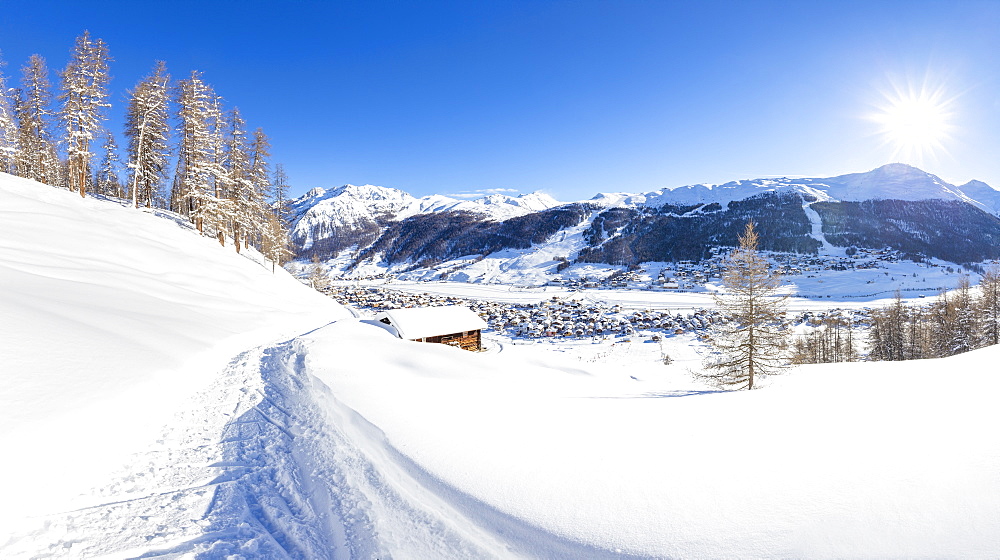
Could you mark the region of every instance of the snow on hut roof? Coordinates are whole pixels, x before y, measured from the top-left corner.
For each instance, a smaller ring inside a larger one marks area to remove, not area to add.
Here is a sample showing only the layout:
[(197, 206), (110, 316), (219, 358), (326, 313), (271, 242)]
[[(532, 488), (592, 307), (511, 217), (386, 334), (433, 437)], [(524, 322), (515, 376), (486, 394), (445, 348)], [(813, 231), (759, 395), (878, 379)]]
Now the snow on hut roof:
[(485, 329), (489, 326), (472, 310), (463, 306), (453, 305), (451, 306), (404, 308), (385, 311), (377, 316), (378, 320), (388, 318), (392, 326), (396, 328), (401, 338), (411, 340), (460, 332)]

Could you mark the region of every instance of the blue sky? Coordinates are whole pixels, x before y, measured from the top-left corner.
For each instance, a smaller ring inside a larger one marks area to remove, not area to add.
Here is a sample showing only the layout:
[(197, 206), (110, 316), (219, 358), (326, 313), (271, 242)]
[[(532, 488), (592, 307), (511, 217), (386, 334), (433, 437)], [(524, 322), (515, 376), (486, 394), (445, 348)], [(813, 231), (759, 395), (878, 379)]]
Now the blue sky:
[[(284, 163), (296, 195), (314, 186), (369, 183), (400, 188), (416, 195), (544, 191), (561, 200), (584, 199), (603, 191), (641, 192), (671, 186), (767, 176), (825, 176), (866, 170), (901, 160), (958, 183), (974, 178), (1000, 185), (1000, 2), (752, 2), (542, 1), (384, 2), (128, 1), (63, 2), (0, 0), (0, 46), (11, 83), (31, 53), (44, 55), (53, 71), (64, 66), (75, 37), (86, 29), (109, 44), (112, 57), (113, 128), (118, 134), (126, 92), (162, 58), (176, 79), (198, 69), (230, 106), (239, 106), (251, 127), (263, 127), (273, 142), (273, 161)], [(871, 117), (892, 87), (932, 85), (948, 100), (949, 134), (933, 152), (915, 158), (888, 144)]]

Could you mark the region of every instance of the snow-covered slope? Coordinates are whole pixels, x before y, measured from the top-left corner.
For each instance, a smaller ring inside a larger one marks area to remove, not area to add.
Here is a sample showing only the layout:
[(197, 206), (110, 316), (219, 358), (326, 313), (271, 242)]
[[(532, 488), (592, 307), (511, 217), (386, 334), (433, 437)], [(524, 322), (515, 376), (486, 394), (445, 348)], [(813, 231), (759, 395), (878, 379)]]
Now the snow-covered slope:
[(543, 193), (537, 192), (514, 197), (496, 194), (473, 200), (463, 200), (441, 195), (434, 195), (418, 198), (398, 189), (369, 185), (360, 186), (347, 185), (334, 189), (315, 188), (290, 203), (293, 218), (291, 232), (293, 240), (304, 249), (309, 249), (319, 237), (335, 229), (355, 230), (367, 228), (393, 220), (400, 220), (419, 214), (450, 211), (466, 211), (481, 215), (483, 219), (499, 221), (557, 206), (561, 204)]
[[(617, 205), (643, 204), (656, 207), (666, 204), (692, 204), (717, 202), (721, 204), (743, 199), (768, 191), (789, 191), (810, 194), (823, 200), (846, 201), (858, 201), (880, 199), (893, 199), (910, 201), (935, 199), (956, 200), (970, 203), (995, 215), (1000, 213), (1000, 192), (981, 182), (975, 180), (960, 187), (948, 183), (936, 176), (905, 164), (888, 164), (871, 171), (826, 178), (778, 178), (735, 181), (719, 185), (695, 185), (663, 189), (639, 195), (618, 195)], [(616, 199), (611, 195), (598, 195), (594, 201), (599, 203)]]
[(183, 224), (104, 201), (82, 198), (71, 193), (0, 173), (0, 447), (5, 458), (0, 465), (0, 526), (38, 512), (70, 509), (74, 499), (153, 438), (181, 402), (209, 382), (231, 357), (247, 347), (314, 328), (348, 313), (341, 307), (305, 288), (279, 268), (272, 274), (271, 265), (197, 235)]
[[(599, 363), (581, 358), (560, 360), (528, 348), (511, 347), (492, 357), (409, 344), (415, 354), (365, 351), (383, 336), (372, 326), (368, 344), (345, 345), (345, 325), (333, 325), (299, 341), (308, 369), (330, 388), (339, 408), (363, 418), (369, 437), (401, 453), (442, 482), (472, 520), (524, 537), (510, 520), (522, 520), (550, 535), (627, 555), (658, 558), (989, 558), (1000, 546), (1000, 440), (993, 435), (993, 391), (1000, 388), (992, 363), (1000, 357), (999, 347), (942, 360), (886, 364), (846, 364), (804, 367), (771, 382), (764, 390), (738, 393), (714, 392), (689, 381), (682, 367), (631, 364), (625, 347)], [(538, 538), (536, 557), (588, 558), (587, 552), (564, 556), (553, 555), (549, 539)], [(344, 361), (366, 364), (357, 371), (335, 365)]]
[[(1000, 440), (995, 435), (996, 347), (947, 359), (897, 364), (842, 364), (798, 368), (752, 392), (718, 393), (692, 380), (687, 367), (637, 359), (652, 344), (613, 344), (598, 355), (589, 346), (497, 345), (488, 354), (399, 340), (271, 269), (163, 218), (0, 175), (0, 363), (4, 383), (0, 385), (0, 497), (0, 558), (630, 558), (993, 558), (1000, 545)], [(671, 337), (670, 342), (696, 359), (696, 340)]]

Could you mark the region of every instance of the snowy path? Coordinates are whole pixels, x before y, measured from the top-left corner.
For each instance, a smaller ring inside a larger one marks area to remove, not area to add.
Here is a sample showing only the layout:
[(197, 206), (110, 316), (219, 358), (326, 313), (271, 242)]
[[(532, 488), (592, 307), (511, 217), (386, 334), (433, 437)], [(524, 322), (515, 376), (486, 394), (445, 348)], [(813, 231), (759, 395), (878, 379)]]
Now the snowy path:
[(196, 395), (155, 442), (101, 489), (93, 490), (82, 507), (23, 521), (0, 544), (0, 558), (177, 558), (287, 558), (298, 559), (385, 558), (617, 558), (622, 557), (567, 541), (503, 514), (438, 481), (390, 445), (379, 429), (342, 403), (305, 368), (306, 348), (294, 339), (277, 345), (253, 348), (238, 355), (207, 389)]

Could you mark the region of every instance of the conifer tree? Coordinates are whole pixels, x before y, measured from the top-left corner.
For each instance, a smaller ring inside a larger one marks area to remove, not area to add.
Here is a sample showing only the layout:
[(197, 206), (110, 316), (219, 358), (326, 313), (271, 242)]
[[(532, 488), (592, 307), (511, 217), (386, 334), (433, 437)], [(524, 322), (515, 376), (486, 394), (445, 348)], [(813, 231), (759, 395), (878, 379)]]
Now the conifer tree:
[(273, 199), (272, 208), (273, 212), (281, 223), (287, 228), (291, 217), (291, 210), (288, 203), (288, 191), (290, 187), (288, 183), (288, 178), (282, 163), (277, 163), (275, 167), (274, 175), (272, 185), (272, 191)]
[(264, 229), (261, 249), (264, 256), (272, 261), (272, 272), (274, 272), (276, 266), (284, 265), (295, 254), (291, 251), (287, 228), (280, 220), (276, 214), (268, 213)]
[(230, 112), (226, 142), (226, 161), (228, 173), (229, 198), (232, 209), (232, 234), (236, 251), (240, 252), (246, 240), (253, 238), (254, 232), (261, 229), (258, 217), (259, 212), (255, 207), (257, 197), (254, 191), (250, 158), (245, 123), (237, 107)]
[(933, 358), (946, 357), (953, 354), (952, 350), (956, 339), (955, 335), (958, 325), (957, 310), (954, 299), (950, 296), (947, 290), (942, 289), (937, 299), (930, 307), (928, 315), (931, 322), (930, 331), (929, 350), (928, 357)]
[(786, 365), (786, 352), (788, 345), (788, 332), (783, 318), (786, 296), (777, 296), (780, 285), (780, 276), (770, 270), (767, 261), (757, 251), (759, 239), (754, 222), (748, 221), (743, 235), (739, 237), (740, 246), (730, 255), (722, 281), (723, 290), (714, 297), (723, 319), (712, 325), (706, 338), (714, 351), (704, 360), (705, 371), (699, 376), (720, 387), (752, 390), (758, 377), (776, 373)]
[(220, 235), (224, 214), (220, 206), (219, 190), (227, 172), (220, 160), (222, 138), (220, 128), (219, 99), (210, 86), (203, 81), (199, 72), (194, 71), (189, 78), (178, 83), (176, 103), (178, 108), (178, 161), (174, 187), (172, 191), (171, 208), (189, 218), (196, 226), (198, 230), (213, 235)]
[(94, 191), (101, 195), (123, 198), (125, 193), (119, 175), (120, 161), (118, 155), (118, 147), (113, 135), (109, 130), (104, 130), (103, 157), (94, 177)]
[(14, 112), (18, 121), (18, 139), (15, 164), (19, 176), (54, 186), (62, 186), (62, 166), (57, 154), (50, 129), (51, 109), (51, 87), (48, 77), (49, 72), (43, 57), (34, 53), (22, 70), (23, 76), (22, 80), (23, 90), (16, 92)]
[(959, 279), (958, 286), (953, 300), (955, 319), (955, 327), (950, 337), (951, 341), (949, 349), (950, 355), (963, 353), (982, 346), (980, 342), (980, 331), (978, 321), (978, 312), (975, 307), (975, 302), (972, 293), (970, 280), (968, 275), (962, 275)]
[(16, 173), (17, 128), (16, 119), (13, 110), (13, 103), (11, 97), (13, 90), (8, 88), (3, 70), (6, 64), (0, 57), (0, 172), (11, 173)]
[(850, 361), (855, 361), (859, 358), (854, 345), (854, 332), (852, 319), (834, 314), (812, 324), (812, 329), (805, 335), (795, 339), (793, 344), (792, 363), (799, 364), (822, 363), (832, 363)]
[(170, 78), (166, 71), (165, 62), (158, 61), (151, 75), (139, 82), (131, 93), (126, 112), (125, 135), (128, 140), (127, 155), (129, 174), (128, 182), (133, 207), (138, 207), (141, 203), (150, 208), (158, 196), (163, 183), (167, 176), (169, 121), (169, 94), (168, 89)]
[(267, 227), (264, 240), (266, 256), (271, 260), (273, 264), (283, 265), (290, 259), (294, 257), (288, 231), (290, 216), (290, 210), (288, 204), (288, 180), (282, 164), (276, 164), (274, 173), (271, 192), (273, 197), (271, 209), (267, 216)]
[(262, 237), (271, 213), (267, 205), (267, 201), (271, 193), (271, 188), (269, 172), (270, 143), (262, 129), (258, 127), (254, 132), (249, 150), (250, 180), (252, 187), (248, 193), (253, 197), (249, 202), (249, 208), (252, 213), (252, 227), (249, 232), (251, 242), (260, 248), (263, 241)]
[(225, 238), (233, 234), (232, 229), (235, 207), (234, 186), (231, 182), (228, 166), (225, 138), (228, 125), (222, 109), (222, 97), (213, 94), (211, 101), (211, 108), (209, 114), (209, 125), (212, 157), (209, 169), (210, 191), (209, 204), (204, 207), (204, 217), (209, 229), (219, 241), (221, 245), (225, 246)]
[(869, 357), (874, 360), (883, 361), (897, 361), (906, 359), (906, 327), (908, 320), (909, 312), (902, 299), (901, 293), (897, 289), (893, 305), (872, 313), (872, 323), (869, 332)]
[(1000, 344), (1000, 267), (995, 266), (986, 270), (980, 281), (980, 307), (983, 336), (983, 344), (988, 345)]
[(62, 91), (58, 98), (63, 102), (58, 118), (63, 127), (67, 156), (68, 183), (70, 190), (76, 191), (85, 196), (88, 182), (91, 176), (91, 163), (93, 156), (92, 144), (99, 134), (105, 119), (104, 110), (111, 105), (107, 102), (109, 75), (109, 57), (107, 47), (101, 39), (91, 40), (88, 30), (77, 39), (69, 62), (60, 76)]

